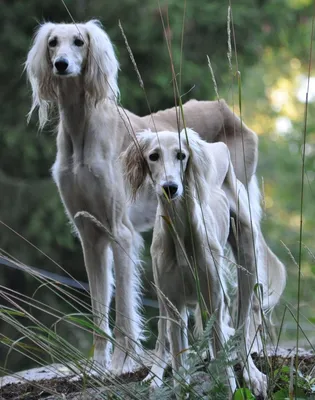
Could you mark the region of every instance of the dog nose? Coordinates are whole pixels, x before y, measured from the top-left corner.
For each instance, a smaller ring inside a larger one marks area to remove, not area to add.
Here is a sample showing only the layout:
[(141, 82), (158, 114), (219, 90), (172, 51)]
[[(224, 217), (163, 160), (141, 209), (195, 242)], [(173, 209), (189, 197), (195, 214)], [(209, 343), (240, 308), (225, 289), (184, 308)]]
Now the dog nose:
[(178, 185), (176, 183), (172, 182), (166, 182), (163, 186), (163, 188), (170, 199), (174, 198), (176, 194), (178, 189)]
[(59, 58), (56, 62), (55, 60), (55, 64), (54, 64), (57, 70), (57, 71), (62, 73), (66, 71), (68, 67), (68, 61), (64, 58)]

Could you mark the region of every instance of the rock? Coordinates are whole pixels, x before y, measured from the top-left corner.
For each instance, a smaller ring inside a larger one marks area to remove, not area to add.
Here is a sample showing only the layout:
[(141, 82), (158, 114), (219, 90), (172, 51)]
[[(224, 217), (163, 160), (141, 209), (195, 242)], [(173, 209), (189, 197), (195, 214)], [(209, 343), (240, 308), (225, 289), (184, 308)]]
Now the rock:
[[(128, 392), (130, 392), (131, 386), (135, 391), (135, 384), (141, 382), (148, 372), (148, 368), (146, 366), (132, 373), (123, 375), (118, 378), (111, 377), (107, 375), (100, 377), (93, 376), (83, 377), (75, 366), (70, 363), (68, 367), (61, 364), (53, 364), (43, 367), (20, 372), (13, 375), (0, 378), (0, 400), (38, 400), (42, 399), (51, 400), (94, 400), (102, 398), (106, 394), (110, 394), (119, 391), (119, 395), (125, 400), (129, 400)], [(268, 358), (268, 364), (264, 355), (253, 354), (253, 358), (257, 366), (262, 370), (267, 370), (270, 366), (274, 369), (291, 364), (291, 358), (295, 356), (296, 352), (292, 349), (277, 348), (269, 346), (266, 350)], [(302, 373), (306, 374), (310, 372), (315, 364), (315, 357), (314, 353), (303, 349), (298, 349), (299, 367)], [(203, 393), (209, 385), (210, 379), (207, 373), (201, 372), (193, 378), (200, 382), (200, 389)], [(141, 393), (141, 385), (137, 385), (137, 393)], [(142, 387), (146, 390), (146, 385)], [(146, 358), (150, 359), (150, 355)]]

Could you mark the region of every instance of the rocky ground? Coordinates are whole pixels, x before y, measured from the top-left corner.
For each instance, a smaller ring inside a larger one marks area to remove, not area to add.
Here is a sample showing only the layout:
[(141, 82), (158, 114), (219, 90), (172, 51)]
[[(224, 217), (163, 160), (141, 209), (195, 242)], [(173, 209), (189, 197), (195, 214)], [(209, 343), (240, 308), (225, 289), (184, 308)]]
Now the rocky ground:
[[(0, 400), (36, 400), (40, 399), (53, 400), (61, 399), (66, 400), (88, 400), (104, 398), (121, 398), (125, 400), (129, 398), (139, 398), (137, 397), (129, 397), (127, 388), (135, 382), (141, 382), (149, 370), (145, 367), (133, 373), (124, 375), (116, 379), (114, 387), (113, 380), (106, 378), (100, 386), (99, 380), (88, 379), (84, 379), (77, 373), (67, 367), (60, 364), (53, 364), (48, 366), (24, 371), (14, 375), (0, 378)], [(291, 349), (280, 349), (278, 348), (276, 352), (270, 349), (268, 351), (269, 368), (275, 369), (286, 365), (290, 366), (293, 354)], [(299, 349), (299, 369), (303, 375), (313, 373), (313, 369), (315, 365), (315, 357), (314, 353)], [(265, 370), (266, 365), (266, 359), (255, 355), (254, 360), (259, 369)], [(196, 378), (201, 389), (210, 377), (201, 372)], [(113, 393), (113, 388), (117, 388), (118, 382), (122, 392), (116, 397), (109, 396)]]

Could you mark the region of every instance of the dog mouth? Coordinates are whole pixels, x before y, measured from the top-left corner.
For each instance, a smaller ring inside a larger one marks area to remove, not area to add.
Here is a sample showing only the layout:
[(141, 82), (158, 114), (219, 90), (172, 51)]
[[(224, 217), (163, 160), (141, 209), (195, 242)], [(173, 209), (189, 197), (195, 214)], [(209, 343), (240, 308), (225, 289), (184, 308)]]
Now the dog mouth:
[(173, 201), (177, 200), (180, 196), (180, 195), (181, 194), (177, 193), (173, 195), (170, 195), (167, 191), (165, 195), (164, 193), (164, 197), (168, 197), (166, 198), (170, 201)]
[(68, 77), (72, 77), (77, 76), (71, 72), (66, 71), (62, 71), (54, 70), (54, 75), (55, 75), (59, 77), (63, 77), (67, 78)]
[(55, 71), (55, 75), (60, 76), (68, 76), (69, 74), (70, 73), (66, 72)]

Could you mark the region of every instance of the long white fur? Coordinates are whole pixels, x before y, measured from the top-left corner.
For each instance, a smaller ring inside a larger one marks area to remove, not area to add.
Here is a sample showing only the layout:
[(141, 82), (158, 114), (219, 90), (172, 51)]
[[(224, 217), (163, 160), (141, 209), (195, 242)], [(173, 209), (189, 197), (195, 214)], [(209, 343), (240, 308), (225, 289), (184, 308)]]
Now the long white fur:
[[(59, 123), (57, 141), (57, 156), (52, 172), (68, 216), (76, 228), (81, 241), (91, 292), (93, 312), (96, 324), (109, 335), (108, 311), (112, 294), (112, 255), (114, 259), (116, 286), (116, 324), (115, 333), (117, 345), (113, 354), (111, 368), (116, 373), (130, 371), (135, 364), (131, 356), (126, 357), (126, 353), (137, 351), (142, 329), (139, 307), (140, 290), (137, 263), (141, 246), (141, 238), (137, 233), (153, 228), (157, 204), (156, 196), (149, 190), (144, 188), (138, 196), (135, 203), (129, 204), (129, 193), (124, 181), (119, 156), (132, 141), (129, 126), (130, 121), (135, 131), (154, 126), (159, 130), (171, 129), (176, 130), (178, 125), (178, 108), (160, 111), (153, 115), (139, 117), (117, 106), (116, 101), (118, 93), (117, 78), (118, 64), (110, 39), (96, 20), (81, 24), (64, 24), (46, 23), (40, 26), (36, 34), (26, 62), (27, 75), (32, 87), (33, 101), (29, 117), (38, 106), (40, 129), (48, 122), (50, 108), (57, 106), (59, 113)], [(257, 160), (257, 137), (229, 108), (223, 100), (217, 102), (192, 100), (183, 105), (186, 124), (192, 126), (209, 142), (225, 140), (234, 157), (236, 175), (248, 188), (250, 193), (260, 193), (254, 179)], [(273, 304), (278, 301), (285, 283), (285, 272), (282, 265), (265, 243), (262, 247), (270, 264), (261, 263), (262, 273), (271, 285), (265, 299), (273, 292)], [(95, 346), (94, 359), (107, 369), (110, 361), (109, 344), (105, 336), (94, 334)], [(69, 64), (67, 74), (62, 76), (57, 72), (55, 62), (61, 57), (66, 58)], [(248, 183), (241, 163), (237, 162), (238, 157), (246, 163)], [(75, 37), (84, 41), (82, 46), (74, 45)], [(258, 203), (254, 207), (259, 209), (258, 195), (254, 195), (251, 201)], [(143, 176), (133, 176), (133, 180), (141, 184)], [(52, 38), (58, 39), (55, 47), (49, 44)], [(129, 159), (129, 168), (134, 165), (134, 156)]]
[[(266, 395), (267, 384), (266, 376), (259, 371), (254, 364), (250, 354), (245, 360), (258, 326), (261, 322), (259, 318), (260, 308), (251, 316), (253, 304), (260, 305), (254, 294), (254, 287), (257, 282), (263, 283), (264, 293), (268, 294), (268, 281), (256, 273), (256, 257), (260, 268), (266, 269), (264, 254), (260, 254), (266, 243), (261, 242), (262, 237), (259, 224), (260, 213), (256, 210), (250, 211), (247, 190), (236, 178), (227, 145), (221, 143), (209, 144), (202, 140), (192, 130), (188, 130), (188, 144), (183, 130), (180, 134), (180, 142), (176, 132), (143, 132), (137, 136), (144, 157), (152, 179), (148, 184), (152, 183), (158, 198), (158, 206), (151, 249), (154, 278), (160, 306), (159, 334), (157, 342), (156, 355), (157, 360), (146, 380), (151, 380), (153, 385), (161, 385), (164, 370), (167, 364), (166, 342), (169, 338), (173, 371), (178, 372), (180, 366), (185, 366), (185, 351), (188, 347), (187, 330), (187, 306), (197, 305), (196, 323), (200, 324), (200, 311), (198, 301), (195, 273), (198, 277), (202, 296), (209, 314), (216, 313), (216, 319), (214, 344), (210, 351), (215, 356), (234, 330), (228, 324), (228, 311), (224, 299), (224, 275), (223, 271), (224, 253), (230, 231), (230, 213), (234, 214), (239, 230), (238, 234), (239, 242), (235, 244), (233, 251), (237, 254), (239, 246), (243, 246), (242, 264), (238, 271), (238, 294), (239, 304), (238, 321), (234, 323), (236, 328), (243, 328), (245, 340), (238, 355), (244, 366), (244, 379), (252, 386), (255, 393)], [(167, 182), (175, 183), (178, 187), (175, 199), (170, 200), (164, 195), (167, 190)], [(122, 156), (127, 165), (137, 149), (132, 143)], [(231, 368), (227, 368), (226, 372), (232, 393), (236, 387), (235, 379)], [(178, 150), (186, 155), (185, 160), (180, 161), (175, 158)], [(157, 153), (159, 157), (157, 161), (151, 161), (150, 156)], [(132, 185), (132, 175), (126, 170), (127, 177)], [(134, 170), (133, 174), (143, 176), (143, 171)], [(135, 161), (135, 165), (141, 168), (141, 164)], [(188, 161), (190, 147), (192, 156)], [(264, 304), (265, 309), (271, 305)]]
[[(139, 275), (137, 266), (142, 239), (135, 231), (128, 217), (127, 200), (122, 173), (118, 159), (124, 139), (118, 135), (113, 139), (112, 135), (116, 130), (118, 115), (112, 119), (110, 105), (106, 109), (105, 104), (115, 104), (118, 93), (117, 80), (118, 65), (110, 39), (95, 20), (84, 24), (73, 25), (46, 23), (39, 28), (26, 62), (26, 70), (33, 89), (33, 102), (31, 113), (38, 105), (40, 125), (42, 128), (47, 121), (49, 107), (58, 104), (60, 118), (57, 141), (57, 158), (52, 170), (53, 177), (57, 185), (66, 211), (77, 230), (81, 241), (90, 288), (95, 323), (105, 332), (104, 336), (94, 333), (94, 359), (107, 370), (110, 359), (110, 343), (106, 337), (111, 335), (108, 320), (108, 315), (112, 292), (112, 268), (111, 261), (113, 252), (116, 284), (116, 322), (115, 333), (116, 343), (111, 368), (114, 373), (130, 371), (134, 364), (132, 356), (126, 355), (137, 350), (142, 328), (142, 323), (139, 312), (139, 302), (140, 296)], [(58, 75), (55, 62), (65, 58), (69, 64), (67, 76)], [(85, 43), (80, 46), (74, 44), (75, 37), (80, 39)], [(55, 38), (57, 45), (50, 46), (49, 42)]]
[[(215, 357), (229, 337), (232, 329), (224, 323), (224, 296), (222, 278), (222, 264), (224, 260), (224, 248), (227, 242), (229, 233), (229, 205), (222, 186), (230, 160), (225, 155), (227, 148), (223, 143), (210, 144), (219, 161), (221, 168), (217, 168), (218, 164), (205, 150), (206, 142), (202, 142), (193, 131), (187, 129), (190, 149), (192, 153), (189, 160), (189, 150), (184, 131), (180, 132), (181, 142), (178, 141), (178, 133), (166, 132), (155, 134), (146, 132), (138, 137), (140, 146), (145, 147), (144, 156), (148, 163), (158, 200), (158, 206), (151, 249), (154, 279), (158, 290), (160, 314), (157, 356), (159, 363), (153, 365), (151, 373), (146, 379), (153, 379), (153, 385), (160, 385), (167, 359), (165, 348), (167, 332), (169, 337), (173, 371), (178, 373), (180, 366), (185, 366), (185, 352), (188, 348), (187, 315), (187, 307), (194, 305), (199, 313), (201, 308), (210, 314), (216, 313), (213, 345), (210, 346), (210, 353)], [(178, 197), (170, 203), (160, 188), (168, 181), (178, 184)], [(231, 390), (235, 392), (236, 384), (232, 368), (225, 368)], [(160, 157), (157, 162), (150, 162), (149, 154), (158, 147)], [(197, 280), (198, 276), (202, 299), (200, 305), (197, 293)], [(176, 158), (178, 152), (185, 155), (185, 159), (181, 161)], [(134, 151), (131, 144), (129, 151)], [(129, 157), (127, 151), (124, 157)]]

